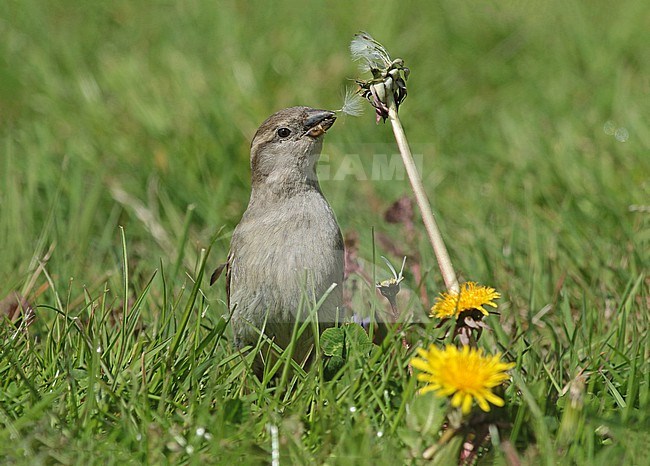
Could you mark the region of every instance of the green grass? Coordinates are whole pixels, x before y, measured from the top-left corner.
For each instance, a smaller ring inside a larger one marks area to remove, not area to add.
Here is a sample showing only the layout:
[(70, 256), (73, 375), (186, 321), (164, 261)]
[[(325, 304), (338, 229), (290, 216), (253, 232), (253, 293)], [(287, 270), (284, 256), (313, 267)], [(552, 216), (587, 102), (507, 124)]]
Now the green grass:
[[(480, 346), (517, 362), (512, 383), (481, 464), (506, 464), (511, 449), (527, 464), (648, 464), (650, 393), (649, 293), (650, 225), (649, 33), (646, 2), (455, 2), (277, 2), (268, 5), (249, 2), (130, 2), (7, 0), (0, 17), (0, 299), (16, 290), (36, 307), (37, 319), (25, 335), (8, 324), (0, 324), (0, 462), (7, 464), (270, 463), (272, 426), (278, 427), (281, 464), (419, 464), (424, 450), (438, 440), (443, 405), (437, 398), (416, 396), (417, 384), (406, 368), (410, 354), (394, 334), (370, 355), (354, 350), (337, 380), (325, 381), (319, 364), (307, 374), (296, 369), (276, 387), (263, 387), (246, 369), (248, 362), (231, 347), (224, 288), (207, 286), (205, 275), (226, 257), (230, 233), (245, 208), (249, 191), (248, 148), (255, 127), (273, 111), (294, 104), (339, 109), (341, 91), (358, 73), (346, 50), (356, 31), (366, 29), (412, 69), (401, 118), (415, 152), (423, 153), (423, 178), (459, 275), (496, 287), (504, 295)], [(357, 180), (352, 177), (321, 182), (347, 236), (357, 231), (367, 272), (373, 274), (372, 258), (391, 254), (384, 241), (373, 246), (371, 230), (388, 237), (399, 250), (420, 254), (426, 292), (432, 301), (443, 285), (422, 227), (413, 246), (404, 244), (403, 226), (385, 223), (382, 212), (409, 189), (407, 180)], [(364, 118), (341, 117), (324, 143), (331, 170), (355, 153), (370, 173), (372, 153), (396, 153), (389, 127), (374, 124), (369, 107)], [(441, 336), (434, 323), (409, 330), (414, 343), (425, 345)], [(372, 284), (362, 284), (354, 300), (366, 307), (383, 305)], [(629, 131), (624, 143), (602, 129), (609, 120)], [(456, 443), (437, 459), (454, 464)], [(406, 270), (406, 287), (417, 288), (411, 270)]]

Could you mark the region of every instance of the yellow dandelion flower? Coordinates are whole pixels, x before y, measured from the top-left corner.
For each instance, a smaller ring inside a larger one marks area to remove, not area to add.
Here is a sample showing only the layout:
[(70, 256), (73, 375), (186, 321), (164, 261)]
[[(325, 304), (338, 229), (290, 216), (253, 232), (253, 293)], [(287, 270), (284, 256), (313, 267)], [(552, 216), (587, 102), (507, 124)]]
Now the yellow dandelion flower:
[(463, 414), (469, 413), (474, 398), (482, 410), (488, 412), (490, 408), (489, 403), (499, 406), (504, 406), (504, 401), (490, 390), (510, 378), (506, 371), (515, 366), (514, 363), (501, 362), (500, 354), (484, 356), (481, 349), (476, 349), (465, 346), (460, 350), (453, 345), (441, 350), (431, 344), (428, 350), (420, 348), (418, 352), (419, 357), (412, 358), (410, 364), (421, 372), (417, 376), (417, 380), (428, 383), (419, 392), (434, 391), (437, 396), (442, 397), (452, 396), (451, 405), (455, 407), (461, 407)]
[(483, 315), (488, 315), (488, 311), (482, 306), (488, 305), (496, 309), (497, 305), (493, 300), (500, 298), (501, 295), (493, 288), (479, 285), (473, 282), (467, 282), (461, 285), (460, 293), (442, 293), (437, 297), (434, 305), (431, 309), (431, 317), (443, 318), (458, 317), (461, 312), (476, 309), (480, 311)]

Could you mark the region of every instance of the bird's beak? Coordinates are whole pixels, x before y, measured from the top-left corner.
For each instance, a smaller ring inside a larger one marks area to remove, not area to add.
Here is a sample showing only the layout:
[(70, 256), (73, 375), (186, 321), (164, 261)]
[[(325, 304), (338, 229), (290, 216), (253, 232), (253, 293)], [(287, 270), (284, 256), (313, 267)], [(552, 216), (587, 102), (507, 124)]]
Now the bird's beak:
[(304, 122), (305, 132), (303, 135), (308, 135), (314, 138), (318, 138), (327, 132), (327, 131), (334, 123), (336, 119), (336, 116), (334, 112), (323, 110), (312, 110), (307, 113), (307, 117)]

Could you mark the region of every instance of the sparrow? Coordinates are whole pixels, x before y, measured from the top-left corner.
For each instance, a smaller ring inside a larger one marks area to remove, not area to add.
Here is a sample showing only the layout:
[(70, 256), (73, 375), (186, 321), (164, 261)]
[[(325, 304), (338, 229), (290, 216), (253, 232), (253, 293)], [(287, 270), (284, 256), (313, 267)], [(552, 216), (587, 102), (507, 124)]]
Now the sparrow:
[[(336, 120), (335, 112), (305, 107), (292, 107), (278, 111), (263, 122), (253, 137), (250, 150), (251, 192), (248, 206), (232, 235), (227, 262), (213, 273), (211, 284), (226, 270), (226, 291), (236, 349), (256, 345), (262, 333), (281, 348), (286, 349), (292, 340), (295, 324), (305, 322), (311, 310), (316, 309), (319, 331), (332, 326), (339, 320), (342, 304), (342, 285), (344, 274), (344, 243), (335, 215), (320, 187), (316, 171), (316, 165), (321, 153), (324, 135)], [(292, 356), (297, 363), (305, 363), (310, 355), (314, 335), (311, 323), (294, 344)], [(255, 356), (253, 370), (260, 380), (271, 353), (267, 348)]]

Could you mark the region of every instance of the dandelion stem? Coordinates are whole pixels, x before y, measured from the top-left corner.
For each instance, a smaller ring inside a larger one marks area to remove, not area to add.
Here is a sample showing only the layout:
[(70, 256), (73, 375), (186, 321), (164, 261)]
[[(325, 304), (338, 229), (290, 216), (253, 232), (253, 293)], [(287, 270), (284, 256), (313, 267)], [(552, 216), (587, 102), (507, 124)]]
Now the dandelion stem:
[(459, 284), (445, 244), (430, 207), (430, 204), (422, 183), (411, 153), (409, 145), (398, 115), (397, 107), (390, 91), (387, 96), (389, 112), (388, 116), (392, 126), (396, 141), (406, 169), (408, 177), (417, 201), (429, 239), (433, 248), (446, 287), (449, 292), (459, 293)]
[(457, 432), (457, 429), (451, 427), (444, 431), (438, 442), (426, 449), (422, 456), (426, 460), (432, 459), (435, 454), (446, 444), (450, 441)]

